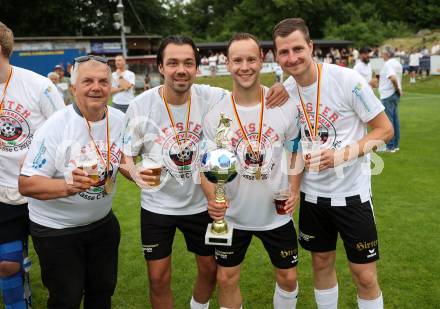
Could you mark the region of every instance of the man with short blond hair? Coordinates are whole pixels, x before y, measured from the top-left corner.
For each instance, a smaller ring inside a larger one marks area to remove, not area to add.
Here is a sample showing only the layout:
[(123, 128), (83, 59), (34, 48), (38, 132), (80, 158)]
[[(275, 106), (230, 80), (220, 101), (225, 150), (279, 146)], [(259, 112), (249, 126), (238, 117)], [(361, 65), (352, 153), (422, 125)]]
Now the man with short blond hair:
[[(260, 83), (260, 72), (263, 65), (263, 57), (259, 42), (253, 35), (246, 33), (237, 33), (230, 41), (227, 48), (227, 67), (233, 81), (232, 93), (221, 100), (207, 114), (203, 127), (207, 139), (214, 143), (217, 125), (222, 114), (231, 119), (231, 146), (238, 158), (238, 176), (225, 186), (229, 205), (215, 202), (215, 186), (202, 178), (202, 185), (208, 200), (208, 211), (214, 220), (226, 219), (233, 227), (232, 245), (228, 246), (215, 246), (215, 255), (218, 266), (217, 277), (219, 293), (219, 303), (221, 308), (241, 308), (243, 302), (239, 285), (241, 266), (254, 235), (261, 240), (269, 256), (275, 272), (275, 283), (273, 303), (275, 309), (296, 309), (298, 290), (296, 266), (298, 261), (298, 250), (295, 229), (291, 215), (299, 198), (299, 189), (301, 174), (288, 176), (282, 164), (284, 152), (283, 146), (298, 137), (298, 113), (293, 100), (288, 100), (283, 106), (268, 110), (265, 104), (265, 94), (269, 89)], [(286, 196), (290, 195), (285, 206), (277, 211), (273, 202), (274, 191), (286, 189)], [(289, 148), (292, 163), (296, 158), (296, 149)]]

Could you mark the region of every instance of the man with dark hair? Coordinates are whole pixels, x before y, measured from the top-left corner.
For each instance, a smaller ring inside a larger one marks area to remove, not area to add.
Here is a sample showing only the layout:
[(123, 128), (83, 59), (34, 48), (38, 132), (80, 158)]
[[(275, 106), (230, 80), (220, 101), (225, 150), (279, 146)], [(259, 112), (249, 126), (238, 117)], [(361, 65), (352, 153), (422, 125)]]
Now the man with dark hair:
[(359, 59), (353, 68), (353, 69), (361, 75), (371, 87), (376, 87), (377, 82), (377, 78), (373, 78), (372, 66), (371, 68), (370, 58), (369, 54), (371, 50), (366, 47), (364, 47), (360, 49), (359, 53), (360, 57)]
[[(361, 309), (383, 309), (383, 300), (376, 273), (376, 261), (379, 257), (377, 234), (371, 201), (371, 178), (369, 153), (392, 137), (393, 130), (382, 105), (364, 79), (356, 71), (334, 65), (316, 63), (312, 58), (313, 48), (307, 27), (302, 19), (292, 18), (281, 21), (273, 30), (273, 38), (276, 49), (276, 59), (286, 73), (292, 76), (284, 82), (287, 90), (296, 103), (300, 112), (301, 144), (305, 167), (301, 184), (301, 195), (299, 221), (299, 241), (302, 247), (311, 252), (316, 300), (319, 309), (337, 309), (338, 287), (335, 268), (337, 239), (339, 234), (343, 240), (352, 276), (357, 287), (358, 305)], [(371, 130), (367, 133), (368, 126)]]
[(30, 291), (24, 286), (25, 270), (28, 271), (29, 262), (24, 259), (27, 255), (28, 221), (28, 212), (27, 201), (18, 191), (18, 180), (20, 172), (20, 165), (28, 150), (36, 130), (56, 111), (64, 107), (63, 101), (56, 87), (47, 79), (33, 72), (14, 66), (10, 65), (9, 61), (13, 48), (14, 40), (12, 31), (0, 21), (0, 284), (6, 308), (25, 308), (30, 302)]
[(125, 113), (128, 107), (130, 102), (134, 99), (135, 74), (131, 71), (126, 68), (126, 62), (125, 58), (121, 55), (117, 55), (115, 58), (116, 71), (112, 73), (112, 87), (111, 92), (113, 95), (112, 102), (112, 106), (120, 110)]
[[(189, 251), (195, 253), (198, 272), (190, 305), (192, 309), (209, 308), (209, 300), (216, 283), (216, 264), (213, 257), (214, 251), (213, 247), (205, 245), (204, 240), (207, 224), (211, 221), (206, 209), (207, 201), (199, 185), (199, 143), (203, 137), (202, 123), (207, 111), (217, 102), (228, 94), (223, 89), (194, 84), (200, 60), (199, 52), (191, 39), (183, 36), (171, 36), (164, 39), (159, 48), (157, 56), (158, 69), (164, 78), (164, 85), (153, 88), (141, 94), (131, 103), (126, 115), (126, 126), (123, 139), (123, 151), (125, 163), (130, 166), (138, 155), (142, 155), (144, 167), (136, 169), (131, 168), (131, 177), (142, 189), (141, 232), (144, 255), (147, 262), (150, 285), (150, 300), (153, 308), (168, 309), (173, 307), (171, 288), (171, 255), (174, 236), (177, 227), (183, 234)], [(153, 176), (152, 160), (156, 166), (162, 166), (162, 176)], [(272, 100), (279, 95), (271, 93)]]
[[(301, 174), (288, 176), (283, 167), (284, 144), (298, 137), (298, 114), (294, 101), (290, 100), (280, 108), (268, 109), (264, 103), (264, 93), (269, 89), (260, 84), (260, 73), (263, 63), (262, 52), (258, 41), (252, 34), (238, 33), (229, 42), (227, 52), (227, 67), (233, 81), (232, 93), (216, 104), (207, 114), (203, 127), (206, 136), (209, 141), (214, 142), (216, 134), (216, 129), (221, 113), (232, 120), (231, 128), (231, 146), (237, 155), (239, 164), (238, 177), (226, 185), (229, 208), (223, 203), (215, 203), (215, 186), (202, 178), (202, 185), (208, 200), (208, 211), (213, 219), (219, 220), (226, 216), (226, 220), (233, 225), (232, 245), (228, 246), (215, 246), (215, 255), (218, 266), (217, 277), (219, 288), (219, 302), (221, 308), (241, 308), (242, 300), (239, 284), (241, 265), (254, 235), (261, 239), (274, 267), (276, 279), (273, 301), (274, 309), (291, 309), (296, 307), (298, 291), (296, 268), (298, 257), (298, 251), (295, 228), (291, 216), (294, 207), (299, 198), (299, 187)], [(277, 211), (273, 200), (274, 192), (286, 189), (286, 205)], [(290, 149), (292, 163), (296, 158), (296, 149)]]

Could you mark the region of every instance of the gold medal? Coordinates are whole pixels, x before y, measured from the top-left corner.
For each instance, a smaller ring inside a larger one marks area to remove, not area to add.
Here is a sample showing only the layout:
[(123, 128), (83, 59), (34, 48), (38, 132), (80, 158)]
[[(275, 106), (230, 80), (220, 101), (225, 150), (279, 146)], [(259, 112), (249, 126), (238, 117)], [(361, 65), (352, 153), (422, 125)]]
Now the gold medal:
[(255, 169), (254, 175), (256, 180), (260, 180), (262, 176), (262, 173), (260, 164), (263, 164), (264, 158), (260, 161), (261, 145), (261, 140), (263, 124), (264, 106), (264, 90), (261, 86), (260, 91), (260, 111), (258, 137), (257, 142), (256, 151), (254, 150), (247, 134), (245, 131), (238, 113), (236, 106), (235, 100), (233, 95), (231, 92), (231, 99), (232, 105), (236, 119), (244, 139), (247, 144), (247, 149), (252, 155), (254, 163), (253, 165)]
[(108, 177), (105, 182), (104, 188), (106, 193), (109, 194), (111, 194), (113, 190), (114, 186), (114, 183), (110, 177)]
[(262, 173), (261, 172), (261, 168), (259, 165), (256, 170), (255, 175), (256, 180), (261, 180)]

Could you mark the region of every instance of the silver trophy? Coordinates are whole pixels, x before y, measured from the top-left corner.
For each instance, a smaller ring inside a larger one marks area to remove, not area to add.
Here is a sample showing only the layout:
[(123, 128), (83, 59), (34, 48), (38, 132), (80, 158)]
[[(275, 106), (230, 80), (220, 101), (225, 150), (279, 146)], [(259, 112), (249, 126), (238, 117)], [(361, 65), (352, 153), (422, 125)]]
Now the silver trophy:
[[(226, 203), (224, 184), (231, 181), (236, 177), (237, 173), (236, 167), (237, 159), (235, 154), (229, 147), (228, 135), (231, 120), (220, 113), (220, 119), (216, 134), (216, 148), (208, 151), (203, 154), (201, 161), (201, 169), (208, 181), (215, 183), (215, 201), (218, 203)], [(209, 224), (205, 236), (205, 243), (212, 245), (221, 245), (230, 246), (232, 242), (233, 227), (229, 224), (223, 219), (215, 221)]]

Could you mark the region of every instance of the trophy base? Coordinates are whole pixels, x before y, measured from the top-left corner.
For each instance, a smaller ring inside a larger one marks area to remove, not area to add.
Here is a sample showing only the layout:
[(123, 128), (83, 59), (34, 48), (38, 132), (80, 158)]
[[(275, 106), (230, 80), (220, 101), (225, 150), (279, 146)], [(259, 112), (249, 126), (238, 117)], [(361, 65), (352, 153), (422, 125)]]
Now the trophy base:
[(205, 244), (209, 245), (226, 246), (231, 246), (232, 242), (233, 227), (229, 222), (228, 224), (228, 229), (227, 233), (223, 234), (219, 234), (215, 233), (212, 232), (212, 223), (209, 223), (205, 235)]

